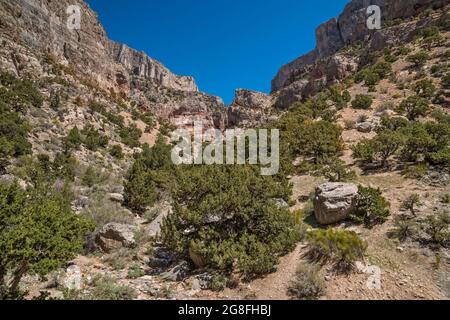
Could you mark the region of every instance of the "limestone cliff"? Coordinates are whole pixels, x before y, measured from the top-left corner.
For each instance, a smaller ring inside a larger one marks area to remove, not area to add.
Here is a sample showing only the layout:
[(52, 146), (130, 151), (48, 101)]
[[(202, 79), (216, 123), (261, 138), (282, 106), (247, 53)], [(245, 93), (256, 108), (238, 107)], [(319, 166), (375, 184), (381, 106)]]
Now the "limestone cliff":
[[(133, 100), (143, 109), (149, 110), (158, 117), (170, 118), (175, 113), (178, 117), (184, 110), (190, 114), (207, 113), (212, 109), (224, 107), (220, 98), (199, 92), (193, 77), (175, 75), (162, 64), (144, 53), (133, 49), (124, 44), (117, 43), (109, 39), (96, 14), (83, 0), (0, 0), (0, 37), (3, 42), (3, 47), (0, 51), (1, 69), (12, 72), (19, 76), (23, 73), (31, 74), (38, 78), (44, 77), (47, 73), (42, 69), (40, 61), (50, 58), (56, 59), (57, 64), (69, 69), (83, 82), (93, 83), (102, 90), (127, 96)], [(80, 28), (72, 30), (66, 26), (70, 15), (67, 10), (70, 5), (78, 5), (81, 10), (81, 19)], [(37, 61), (34, 65), (30, 65), (31, 57)]]
[(429, 8), (440, 8), (449, 3), (448, 0), (352, 0), (345, 8), (341, 15), (319, 26), (316, 31), (316, 49), (283, 66), (272, 81), (272, 92), (281, 92), (279, 104), (283, 105), (320, 91), (331, 82), (339, 81), (355, 71), (363, 54), (353, 58), (342, 50), (356, 43), (363, 43), (368, 50), (375, 51), (411, 40), (419, 29), (432, 21), (420, 21), (420, 25), (401, 24), (393, 28), (383, 28), (379, 30), (369, 30), (366, 25), (368, 16), (367, 9), (369, 5), (378, 5), (381, 9), (383, 25), (395, 19), (405, 19), (415, 16)]

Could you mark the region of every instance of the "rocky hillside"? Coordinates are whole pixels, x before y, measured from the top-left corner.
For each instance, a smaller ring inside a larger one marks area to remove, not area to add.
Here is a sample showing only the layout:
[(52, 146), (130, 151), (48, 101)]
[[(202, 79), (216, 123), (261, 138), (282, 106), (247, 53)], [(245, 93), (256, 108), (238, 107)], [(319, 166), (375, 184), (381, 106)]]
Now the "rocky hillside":
[[(256, 111), (252, 104), (245, 105), (239, 102), (241, 91), (237, 92), (236, 100), (232, 106), (240, 106), (242, 121), (239, 121), (238, 115), (234, 109), (230, 109), (231, 123), (245, 125), (249, 122), (254, 123), (261, 119), (261, 113), (266, 115), (263, 119), (271, 119), (270, 114), (287, 108), (296, 102), (301, 101), (313, 95), (334, 84), (339, 83), (362, 68), (371, 61), (375, 52), (389, 48), (397, 47), (409, 42), (419, 35), (421, 29), (439, 24), (447, 18), (442, 15), (427, 16), (420, 19), (416, 18), (426, 10), (443, 8), (449, 1), (423, 0), (408, 0), (404, 1), (386, 0), (370, 2), (363, 0), (352, 0), (346, 6), (344, 10), (340, 15), (319, 26), (316, 31), (316, 48), (308, 53), (283, 66), (272, 81), (272, 94), (266, 98), (272, 108), (267, 108), (267, 102), (261, 104), (261, 108)], [(378, 5), (381, 9), (383, 25), (382, 30), (369, 30), (366, 25), (368, 16), (366, 12), (368, 5)], [(260, 100), (261, 94), (257, 93)], [(251, 120), (254, 113), (254, 120)]]
[[(352, 0), (341, 15), (318, 27), (316, 49), (282, 68), (274, 80), (271, 95), (240, 88), (228, 109), (218, 97), (199, 92), (192, 77), (178, 76), (145, 54), (109, 40), (95, 13), (82, 1), (0, 0), (0, 221), (0, 264), (0, 293), (0, 298), (118, 299), (447, 299), (450, 295), (450, 191), (449, 187), (450, 169), (450, 68), (450, 8), (445, 0), (372, 1)], [(281, 171), (275, 177), (262, 177), (257, 166), (173, 166), (166, 138), (174, 127), (192, 128), (192, 120), (201, 120), (208, 126), (222, 129), (234, 127), (280, 128)], [(380, 6), (384, 15), (382, 30), (367, 31), (365, 7), (374, 2)], [(67, 4), (79, 3), (83, 12), (81, 31), (66, 28)]]
[[(2, 69), (20, 76), (27, 74), (38, 78), (48, 74), (42, 63), (50, 57), (53, 63), (60, 65), (66, 71), (70, 71), (83, 82), (92, 84), (105, 92), (125, 95), (136, 104), (158, 116), (168, 118), (174, 112), (181, 113), (185, 112), (206, 114), (211, 109), (220, 108), (224, 105), (220, 98), (200, 93), (192, 77), (175, 75), (162, 64), (146, 55), (127, 46), (109, 40), (96, 15), (84, 1), (56, 1), (22, 0), (18, 1), (2, 0), (0, 13), (2, 17), (1, 34), (3, 43), (2, 62)], [(81, 8), (82, 16), (81, 28), (72, 30), (67, 27), (68, 15), (66, 11), (69, 5), (77, 5)], [(69, 72), (63, 72), (67, 77)]]
[[(368, 30), (367, 25), (368, 16), (366, 12), (369, 5), (378, 5), (381, 10), (383, 23), (387, 26), (391, 25), (397, 19), (403, 20), (416, 16), (430, 8), (435, 9), (442, 8), (448, 1), (422, 0), (408, 0), (404, 1), (386, 0), (371, 2), (364, 0), (352, 0), (345, 8), (338, 18), (334, 18), (319, 26), (316, 31), (316, 49), (282, 67), (272, 81), (272, 91), (277, 92), (290, 86), (300, 99), (322, 90), (326, 85), (343, 79), (355, 71), (359, 63), (365, 63), (369, 52), (373, 52), (408, 42), (415, 37), (421, 28), (437, 23), (431, 19), (426, 19), (414, 24), (402, 24), (395, 27), (378, 30)], [(352, 57), (343, 49), (363, 42), (366, 51), (356, 57)]]

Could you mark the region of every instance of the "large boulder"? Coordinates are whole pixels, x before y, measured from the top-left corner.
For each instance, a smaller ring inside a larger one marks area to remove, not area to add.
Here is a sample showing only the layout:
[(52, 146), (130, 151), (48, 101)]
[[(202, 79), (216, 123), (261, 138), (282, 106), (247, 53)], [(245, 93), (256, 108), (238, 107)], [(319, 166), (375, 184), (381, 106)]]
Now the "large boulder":
[(358, 124), (357, 125), (357, 130), (362, 133), (369, 133), (373, 131), (375, 127), (373, 123), (369, 122), (363, 122)]
[(118, 249), (123, 247), (128, 248), (132, 248), (136, 246), (135, 233), (137, 230), (137, 226), (115, 223), (109, 223), (96, 232), (94, 239), (96, 247), (104, 252), (110, 252), (113, 250)]
[(314, 208), (315, 216), (318, 222), (325, 225), (339, 222), (347, 218), (350, 213), (354, 210), (355, 206), (356, 198), (358, 194), (358, 188), (355, 184), (343, 183), (326, 183), (321, 185), (316, 189), (316, 193), (314, 199)]
[(118, 193), (110, 193), (109, 195), (108, 193), (108, 197), (111, 201), (115, 202), (122, 203), (124, 202), (124, 196), (122, 194)]

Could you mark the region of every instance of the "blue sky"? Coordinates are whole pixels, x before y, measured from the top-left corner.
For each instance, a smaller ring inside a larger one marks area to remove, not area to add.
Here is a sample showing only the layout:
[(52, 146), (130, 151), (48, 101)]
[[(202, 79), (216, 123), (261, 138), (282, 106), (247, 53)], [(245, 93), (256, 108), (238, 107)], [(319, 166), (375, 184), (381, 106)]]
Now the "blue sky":
[(90, 6), (96, 11), (110, 38), (145, 52), (150, 56), (160, 61), (176, 74), (194, 76), (201, 91), (220, 96), (228, 103), (233, 99), (235, 88), (243, 88), (265, 92), (270, 92), (270, 82), (282, 65), (315, 48), (315, 30), (318, 25), (339, 14), (349, 0), (316, 0), (312, 1), (298, 0), (164, 0), (87, 0)]

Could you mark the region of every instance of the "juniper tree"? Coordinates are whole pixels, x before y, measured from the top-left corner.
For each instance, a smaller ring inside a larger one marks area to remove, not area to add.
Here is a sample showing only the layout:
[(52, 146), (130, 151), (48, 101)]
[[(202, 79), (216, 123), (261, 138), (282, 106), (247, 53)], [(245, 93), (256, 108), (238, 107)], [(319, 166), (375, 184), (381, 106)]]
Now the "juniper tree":
[(277, 205), (275, 199), (288, 200), (292, 188), (285, 179), (281, 181), (273, 177), (261, 176), (258, 166), (240, 165), (233, 166), (216, 165), (212, 166), (195, 166), (177, 169), (177, 183), (173, 192), (174, 212), (165, 219), (162, 228), (162, 240), (167, 246), (183, 255), (199, 256), (209, 267), (225, 271), (239, 271), (248, 276), (256, 275), (269, 272), (277, 262), (280, 255), (293, 249), (299, 238), (298, 217)]
[(83, 249), (84, 237), (88, 231), (94, 229), (91, 222), (73, 213), (70, 208), (70, 203), (59, 194), (53, 193), (48, 190), (36, 189), (24, 191), (16, 184), (0, 184), (0, 298), (15, 298), (20, 295), (19, 286), (22, 277), (27, 274), (43, 276), (54, 270), (63, 266), (72, 259)]

